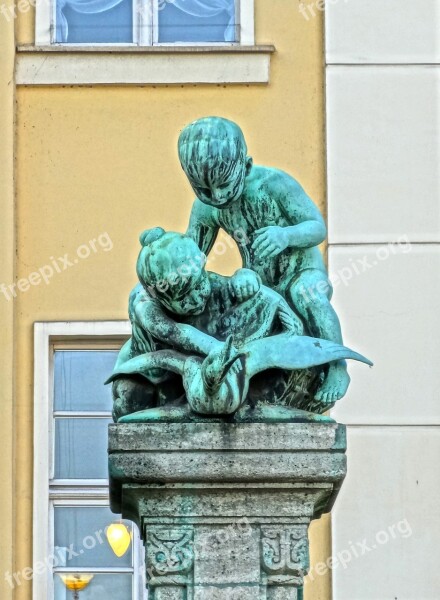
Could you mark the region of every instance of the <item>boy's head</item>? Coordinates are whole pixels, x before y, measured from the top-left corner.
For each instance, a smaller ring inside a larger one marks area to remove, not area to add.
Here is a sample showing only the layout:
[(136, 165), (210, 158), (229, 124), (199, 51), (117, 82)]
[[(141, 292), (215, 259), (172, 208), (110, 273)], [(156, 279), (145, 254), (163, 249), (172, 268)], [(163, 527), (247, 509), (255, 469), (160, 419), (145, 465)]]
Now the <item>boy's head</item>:
[(241, 129), (234, 122), (218, 117), (207, 117), (195, 121), (186, 127), (180, 135), (178, 145), (179, 159), (197, 197), (206, 204), (220, 208), (224, 208), (239, 198), (243, 193), (245, 182), (245, 177), (249, 174), (252, 167), (252, 158), (247, 156), (247, 146)]
[(153, 295), (157, 297), (162, 305), (171, 312), (180, 315), (195, 315), (203, 312), (211, 292), (211, 287), (209, 279), (204, 267), (206, 258), (192, 239), (179, 233), (166, 232), (160, 228), (155, 228), (143, 232), (140, 237), (142, 248), (138, 258), (136, 267), (138, 276), (141, 283), (147, 290), (153, 290)]

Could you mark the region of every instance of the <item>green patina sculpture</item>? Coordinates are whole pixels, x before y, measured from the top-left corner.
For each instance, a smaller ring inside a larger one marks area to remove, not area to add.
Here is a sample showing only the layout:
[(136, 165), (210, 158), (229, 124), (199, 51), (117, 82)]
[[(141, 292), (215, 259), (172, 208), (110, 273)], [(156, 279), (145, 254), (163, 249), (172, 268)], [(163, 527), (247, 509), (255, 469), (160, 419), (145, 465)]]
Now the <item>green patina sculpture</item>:
[[(224, 119), (212, 117), (196, 121), (183, 130), (179, 140), (179, 157), (196, 195), (187, 234), (170, 233), (158, 228), (144, 232), (141, 237), (142, 248), (137, 263), (139, 282), (130, 295), (129, 308), (132, 336), (122, 349), (112, 375), (115, 421), (181, 420), (207, 418), (246, 420), (317, 420), (308, 411), (318, 414), (326, 411), (345, 394), (349, 384), (345, 358), (372, 364), (366, 358), (343, 346), (339, 320), (330, 303), (332, 290), (318, 246), (325, 238), (326, 230), (321, 214), (299, 184), (287, 174), (275, 169), (253, 166), (242, 132), (237, 125)], [(237, 239), (244, 266), (230, 278), (207, 272), (204, 265), (220, 228)]]

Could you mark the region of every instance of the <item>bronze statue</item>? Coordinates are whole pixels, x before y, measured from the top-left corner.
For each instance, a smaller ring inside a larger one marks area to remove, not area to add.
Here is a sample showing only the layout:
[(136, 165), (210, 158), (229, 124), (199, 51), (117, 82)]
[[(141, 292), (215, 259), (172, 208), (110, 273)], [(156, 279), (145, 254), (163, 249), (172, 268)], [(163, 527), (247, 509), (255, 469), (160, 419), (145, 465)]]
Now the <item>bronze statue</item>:
[[(209, 418), (287, 420), (307, 420), (327, 410), (346, 393), (349, 383), (345, 359), (354, 359), (372, 365), (367, 359), (343, 346), (339, 320), (330, 303), (332, 290), (318, 246), (325, 238), (326, 230), (320, 213), (297, 181), (282, 171), (253, 165), (242, 132), (237, 125), (224, 119), (213, 117), (195, 121), (183, 130), (179, 140), (179, 157), (196, 195), (187, 235), (167, 232), (158, 227), (141, 234), (142, 247), (137, 263), (138, 284), (130, 295), (129, 312), (133, 335), (122, 349), (112, 375), (115, 421), (174, 420), (193, 418)], [(236, 231), (241, 231), (239, 247), (244, 266), (229, 278), (205, 271), (206, 255), (212, 248), (220, 227), (236, 238)]]

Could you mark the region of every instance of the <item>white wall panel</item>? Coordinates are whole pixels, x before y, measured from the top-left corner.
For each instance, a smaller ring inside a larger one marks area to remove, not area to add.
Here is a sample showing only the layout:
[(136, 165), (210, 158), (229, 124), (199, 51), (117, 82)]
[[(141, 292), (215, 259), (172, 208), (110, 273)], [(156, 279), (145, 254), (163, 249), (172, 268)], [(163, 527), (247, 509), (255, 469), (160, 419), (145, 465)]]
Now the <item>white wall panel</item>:
[(440, 62), (440, 2), (436, 0), (330, 0), (326, 2), (327, 22), (327, 62), (332, 63), (427, 63)]
[(359, 424), (440, 424), (440, 245), (403, 244), (397, 245), (365, 246), (360, 245), (331, 247), (329, 251), (330, 277), (335, 286), (333, 303), (342, 323), (345, 344), (365, 354), (376, 364), (372, 369), (352, 362), (349, 367), (352, 382), (347, 396), (336, 405), (332, 415), (341, 422)]
[(392, 241), (404, 233), (413, 241), (425, 242), (440, 241), (440, 67), (328, 67), (327, 72), (327, 99), (329, 238), (330, 243), (348, 243)]
[(438, 501), (440, 485), (440, 470), (437, 465), (440, 454), (440, 428), (421, 427), (349, 428), (348, 474), (333, 511), (333, 557), (339, 561), (333, 570), (334, 600), (438, 600), (440, 592), (440, 572), (438, 568), (438, 541), (440, 537), (440, 505)]

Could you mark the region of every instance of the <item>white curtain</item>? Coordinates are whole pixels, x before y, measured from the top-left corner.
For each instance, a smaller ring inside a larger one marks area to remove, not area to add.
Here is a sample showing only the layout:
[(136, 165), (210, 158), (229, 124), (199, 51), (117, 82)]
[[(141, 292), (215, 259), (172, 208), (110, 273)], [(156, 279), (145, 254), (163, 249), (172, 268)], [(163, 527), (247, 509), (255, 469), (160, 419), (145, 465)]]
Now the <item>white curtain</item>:
[(199, 17), (212, 17), (217, 15), (224, 11), (228, 12), (229, 18), (229, 23), (225, 33), (225, 41), (230, 42), (236, 41), (235, 20), (235, 0), (166, 0), (171, 4), (175, 5), (179, 9), (188, 14)]
[(108, 10), (120, 4), (123, 0), (57, 0), (56, 20), (59, 35), (61, 38), (61, 42), (68, 42), (68, 25), (67, 20), (63, 13), (63, 9), (67, 6), (82, 14), (97, 14)]
[[(225, 41), (230, 42), (236, 41), (235, 26), (235, 0), (165, 0), (169, 3), (174, 5), (181, 11), (194, 16), (201, 17), (211, 17), (216, 16), (225, 10), (229, 16), (229, 22), (225, 32)], [(113, 8), (122, 2), (122, 0), (57, 0), (57, 4), (56, 12), (58, 35), (62, 38), (58, 41), (64, 42), (68, 42), (68, 24), (62, 10), (67, 6), (82, 14), (97, 14)]]

